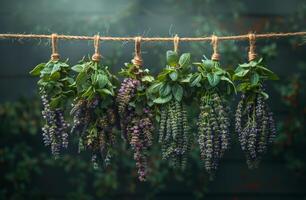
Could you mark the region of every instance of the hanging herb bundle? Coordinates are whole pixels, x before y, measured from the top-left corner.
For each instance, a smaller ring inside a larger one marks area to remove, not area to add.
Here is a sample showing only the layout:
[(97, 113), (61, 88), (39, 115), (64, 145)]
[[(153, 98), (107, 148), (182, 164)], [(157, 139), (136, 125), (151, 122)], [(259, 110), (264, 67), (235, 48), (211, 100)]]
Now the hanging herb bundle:
[(254, 51), (254, 44), (250, 42), (249, 62), (239, 65), (235, 71), (234, 78), (235, 80), (239, 80), (239, 84), (236, 89), (242, 93), (241, 98), (238, 104), (235, 116), (235, 129), (238, 134), (242, 150), (245, 152), (247, 161), (249, 168), (256, 168), (261, 158), (266, 151), (268, 144), (273, 142), (276, 135), (275, 126), (272, 112), (270, 110), (266, 102), (269, 97), (264, 88), (264, 81), (269, 80), (276, 80), (277, 76), (271, 71), (265, 67), (261, 59), (257, 60)]
[(76, 88), (77, 92), (71, 112), (73, 119), (73, 126), (71, 131), (79, 134), (79, 151), (86, 149), (90, 151), (92, 155), (92, 161), (95, 168), (98, 166), (98, 155), (100, 155), (105, 164), (108, 164), (112, 154), (115, 137), (113, 128), (115, 127), (116, 118), (114, 100), (114, 92), (116, 80), (114, 76), (109, 72), (107, 67), (100, 64), (101, 55), (97, 52), (99, 37), (96, 37), (95, 44), (96, 53), (93, 55), (92, 60), (88, 61), (84, 59), (78, 64), (72, 67), (72, 70), (78, 73), (73, 84)]
[(223, 156), (224, 152), (229, 148), (230, 137), (229, 130), (230, 124), (229, 111), (229, 107), (226, 101), (226, 95), (230, 95), (234, 91), (236, 92), (235, 86), (232, 81), (230, 73), (221, 68), (219, 61), (219, 55), (217, 52), (217, 36), (212, 35), (212, 40), (213, 50), (214, 50), (211, 61), (205, 57), (200, 63), (194, 63), (197, 67), (197, 71), (192, 76), (190, 80), (190, 87), (199, 87), (198, 94), (199, 98), (200, 110), (198, 121), (198, 135), (197, 139), (200, 149), (201, 158), (204, 162), (205, 168), (212, 178), (218, 166), (220, 160)]
[(205, 168), (212, 177), (217, 168), (220, 160), (223, 156), (225, 151), (229, 148), (230, 137), (229, 130), (230, 126), (229, 107), (225, 99), (226, 95), (230, 95), (236, 89), (231, 79), (230, 73), (221, 68), (219, 61), (215, 60), (209, 60), (204, 57), (201, 63), (195, 63), (197, 66), (197, 72), (193, 74), (190, 80), (190, 84), (192, 87), (196, 86), (201, 88), (199, 91), (199, 96), (200, 112), (198, 120), (198, 135), (197, 139), (200, 149), (201, 158), (204, 162)]
[(65, 108), (71, 97), (74, 92), (70, 89), (69, 85), (73, 82), (73, 78), (69, 77), (70, 68), (66, 60), (65, 62), (59, 61), (59, 54), (57, 53), (56, 40), (56, 35), (52, 33), (52, 51), (51, 60), (46, 63), (42, 63), (36, 66), (30, 73), (31, 75), (40, 77), (40, 79), (37, 83), (39, 87), (39, 94), (40, 94), (43, 106), (42, 115), (45, 123), (42, 129), (43, 141), (45, 146), (51, 146), (51, 152), (57, 159), (59, 155), (62, 148), (68, 148), (68, 133), (69, 123), (65, 121), (64, 116)]
[(154, 127), (152, 120), (152, 113), (147, 101), (146, 90), (148, 86), (154, 79), (149, 73), (149, 69), (141, 70), (142, 62), (140, 55), (140, 38), (136, 38), (135, 43), (135, 56), (131, 63), (125, 63), (126, 67), (121, 70), (120, 74), (125, 77), (121, 85), (117, 98), (118, 110), (121, 120), (121, 127), (124, 138), (129, 142), (134, 152), (134, 157), (138, 171), (138, 177), (140, 181), (145, 181), (148, 171), (148, 150), (152, 144)]
[(159, 128), (159, 142), (162, 148), (162, 158), (168, 160), (170, 164), (175, 167), (185, 168), (187, 160), (187, 156), (190, 144), (190, 129), (188, 124), (186, 106), (183, 101), (183, 96), (188, 97), (187, 93), (189, 88), (188, 83), (188, 79), (190, 75), (191, 66), (190, 65), (190, 53), (183, 53), (180, 57), (176, 51), (167, 51), (167, 66), (158, 76), (153, 85), (148, 89), (148, 93), (152, 98), (154, 103), (158, 105), (160, 111)]

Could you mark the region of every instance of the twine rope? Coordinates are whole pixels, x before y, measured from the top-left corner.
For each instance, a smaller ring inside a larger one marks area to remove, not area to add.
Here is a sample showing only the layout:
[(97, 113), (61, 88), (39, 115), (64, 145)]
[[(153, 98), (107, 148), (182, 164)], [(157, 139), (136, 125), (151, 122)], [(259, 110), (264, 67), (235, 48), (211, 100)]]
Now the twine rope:
[(100, 61), (102, 57), (99, 50), (100, 37), (99, 35), (95, 35), (94, 38), (94, 54), (92, 56), (92, 60), (96, 62), (99, 62)]
[(211, 38), (212, 39), (211, 42), (213, 49), (213, 53), (211, 57), (211, 59), (215, 61), (219, 61), (220, 59), (220, 55), (217, 50), (218, 41), (218, 37), (216, 35), (212, 35)]
[(177, 34), (176, 34), (173, 39), (174, 47), (174, 52), (178, 53), (176, 52), (178, 52), (179, 43), (180, 39)]
[[(16, 38), (21, 39), (49, 39), (53, 36), (50, 35), (42, 34), (0, 34), (0, 39), (12, 39)], [(271, 38), (276, 38), (276, 39), (280, 38), (296, 36), (304, 36), (306, 35), (306, 31), (301, 31), (303, 32), (296, 32), (278, 33), (274, 33), (256, 34), (256, 39)], [(84, 36), (64, 35), (57, 35), (57, 39), (68, 40), (94, 40), (94, 36)], [(142, 41), (149, 42), (170, 42), (174, 40), (174, 38), (172, 37), (144, 37), (143, 36)], [(249, 34), (245, 34), (243, 35), (223, 36), (219, 36), (218, 39), (219, 41), (224, 40), (248, 40), (249, 38)], [(104, 41), (133, 41), (135, 37), (99, 37), (99, 40)], [(184, 38), (179, 38), (180, 41), (188, 42), (203, 41), (211, 41), (211, 37), (186, 37)]]
[(251, 33), (249, 33), (249, 49), (248, 56), (248, 60), (251, 61), (256, 59), (257, 55), (255, 52), (255, 47), (256, 49), (255, 42), (256, 38), (255, 34)]
[(132, 58), (132, 63), (137, 66), (142, 66), (143, 62), (142, 58), (141, 57), (141, 42), (142, 38), (140, 37), (136, 37), (134, 38), (135, 42), (135, 54), (133, 60)]
[(57, 37), (57, 33), (56, 35), (55, 33), (51, 35), (51, 45), (52, 49), (51, 60), (54, 61), (58, 61), (60, 57), (59, 52), (58, 54), (58, 49), (57, 40), (58, 42)]

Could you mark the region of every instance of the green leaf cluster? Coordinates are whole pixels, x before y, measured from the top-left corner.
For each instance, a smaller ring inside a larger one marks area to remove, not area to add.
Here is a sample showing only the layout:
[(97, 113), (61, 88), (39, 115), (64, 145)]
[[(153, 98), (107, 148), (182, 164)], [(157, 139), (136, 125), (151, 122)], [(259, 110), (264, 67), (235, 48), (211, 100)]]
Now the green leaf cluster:
[(167, 59), (167, 65), (157, 77), (157, 78), (147, 90), (147, 94), (152, 101), (157, 104), (164, 104), (174, 99), (179, 102), (181, 101), (186, 92), (184, 88), (188, 86), (188, 81), (190, 78), (191, 73), (190, 58), (191, 57), (190, 53), (183, 53), (180, 57), (177, 52), (171, 51), (167, 51), (166, 55)]
[(65, 62), (57, 61), (53, 61), (51, 60), (46, 63), (39, 64), (30, 71), (31, 76), (39, 76), (40, 80), (38, 81), (38, 85), (40, 88), (40, 90), (44, 90), (50, 99), (50, 104), (51, 108), (64, 107), (68, 99), (72, 97), (74, 93), (73, 89), (69, 86), (73, 83), (73, 78), (71, 78), (70, 73), (70, 68), (67, 63), (67, 59)]
[(224, 87), (229, 95), (230, 94), (231, 94), (233, 90), (236, 94), (236, 88), (232, 80), (232, 78), (231, 73), (223, 69), (218, 61), (209, 60), (204, 55), (204, 59), (202, 59), (202, 62), (195, 63), (193, 64), (197, 66), (197, 71), (194, 73), (192, 75), (189, 82), (191, 87), (201, 87), (207, 90), (218, 88), (221, 91)]
[(244, 93), (248, 93), (250, 92), (255, 93), (259, 93), (263, 95), (266, 100), (268, 98), (268, 94), (262, 91), (262, 86), (264, 81), (269, 80), (278, 80), (278, 76), (264, 65), (263, 60), (261, 57), (260, 59), (248, 62), (249, 63), (240, 64), (236, 69), (233, 76), (233, 80), (237, 80), (239, 83), (237, 87), (237, 90)]
[(108, 67), (104, 66), (97, 62), (92, 61), (88, 61), (83, 58), (78, 64), (72, 67), (73, 71), (77, 72), (75, 80), (71, 86), (75, 88), (77, 92), (77, 98), (89, 100), (93, 99), (97, 94), (104, 100), (108, 100), (115, 95), (114, 89), (116, 88), (117, 80), (115, 76), (108, 71)]

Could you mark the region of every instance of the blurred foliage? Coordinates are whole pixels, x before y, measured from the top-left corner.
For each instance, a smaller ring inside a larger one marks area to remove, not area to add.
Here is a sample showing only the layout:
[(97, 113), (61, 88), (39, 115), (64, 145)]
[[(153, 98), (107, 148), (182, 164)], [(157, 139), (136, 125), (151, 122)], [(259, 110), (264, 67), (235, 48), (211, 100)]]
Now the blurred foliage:
[(283, 104), (282, 111), (284, 114), (283, 118), (280, 122), (278, 127), (278, 131), (280, 134), (277, 139), (274, 150), (275, 154), (284, 158), (288, 167), (299, 175), (300, 178), (306, 180), (306, 159), (305, 155), (306, 137), (306, 132), (305, 128), (306, 120), (306, 101), (305, 103), (306, 95), (306, 63), (302, 61), (299, 65), (300, 73), (296, 73), (293, 75), (287, 78), (285, 82), (281, 84), (275, 85), (276, 90), (278, 91), (281, 98)]

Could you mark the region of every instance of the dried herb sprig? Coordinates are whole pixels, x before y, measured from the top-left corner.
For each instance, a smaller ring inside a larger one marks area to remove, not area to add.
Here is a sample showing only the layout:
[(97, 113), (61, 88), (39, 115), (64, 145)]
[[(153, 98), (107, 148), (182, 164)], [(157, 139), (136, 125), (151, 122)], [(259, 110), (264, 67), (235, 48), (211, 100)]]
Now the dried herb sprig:
[(148, 151), (153, 141), (153, 129), (154, 131), (151, 109), (148, 104), (148, 100), (146, 94), (147, 85), (155, 79), (149, 75), (149, 70), (145, 69), (144, 71), (140, 66), (130, 63), (125, 63), (126, 67), (121, 70), (120, 74), (125, 77), (122, 83), (117, 96), (118, 110), (121, 120), (121, 127), (124, 138), (129, 142), (134, 152), (134, 158), (136, 162), (136, 166), (138, 170), (138, 177), (140, 181), (145, 181), (147, 176), (148, 170)]
[(73, 82), (73, 78), (69, 77), (70, 68), (66, 61), (62, 62), (58, 60), (52, 60), (52, 59), (46, 63), (42, 63), (36, 66), (30, 73), (31, 75), (40, 77), (40, 80), (38, 81), (39, 91), (41, 98), (43, 106), (42, 114), (45, 121), (42, 131), (44, 144), (51, 147), (51, 151), (56, 159), (59, 155), (61, 148), (67, 148), (68, 144), (68, 133), (69, 123), (65, 121), (64, 116), (65, 109), (74, 91), (70, 89), (69, 85)]
[(238, 104), (235, 116), (235, 129), (238, 134), (241, 147), (244, 152), (245, 152), (249, 168), (256, 168), (265, 152), (268, 144), (273, 142), (276, 135), (275, 126), (272, 112), (270, 110), (266, 102), (269, 97), (264, 88), (264, 81), (269, 80), (277, 80), (278, 78), (274, 73), (263, 65), (262, 59), (249, 61), (250, 62), (239, 65), (235, 71), (234, 78), (240, 82), (236, 89), (242, 93), (241, 98)]
[(194, 63), (197, 67), (197, 71), (192, 76), (190, 80), (190, 86), (199, 88), (198, 92), (200, 108), (200, 112), (198, 120), (198, 135), (197, 140), (200, 148), (201, 158), (204, 162), (205, 168), (212, 178), (225, 151), (229, 148), (230, 138), (230, 134), (229, 127), (230, 129), (229, 107), (225, 100), (226, 94), (229, 95), (236, 90), (231, 78), (230, 73), (221, 68), (219, 61), (209, 60), (205, 58), (199, 63)]
[(76, 97), (72, 106), (71, 114), (73, 117), (73, 126), (71, 131), (79, 134), (79, 151), (86, 149), (90, 151), (92, 155), (92, 162), (96, 168), (98, 165), (98, 154), (107, 166), (112, 155), (113, 149), (112, 149), (115, 142), (115, 137), (113, 128), (115, 127), (116, 119), (116, 111), (114, 101), (114, 97), (115, 95), (114, 90), (116, 87), (116, 78), (109, 72), (107, 67), (100, 64), (99, 61), (92, 61), (94, 60), (87, 61), (83, 59), (71, 69), (78, 73), (73, 84), (77, 91)]
[(183, 97), (187, 97), (190, 90), (188, 83), (191, 74), (190, 57), (190, 53), (185, 53), (180, 56), (174, 51), (167, 51), (167, 67), (158, 75), (157, 79), (148, 90), (147, 93), (156, 105), (158, 106), (160, 114), (159, 125), (159, 143), (161, 144), (162, 152), (162, 158), (169, 161), (170, 165), (176, 167), (185, 168), (187, 161), (187, 157), (190, 145), (190, 138), (191, 140), (190, 130), (187, 119), (187, 115), (186, 106), (183, 101)]

